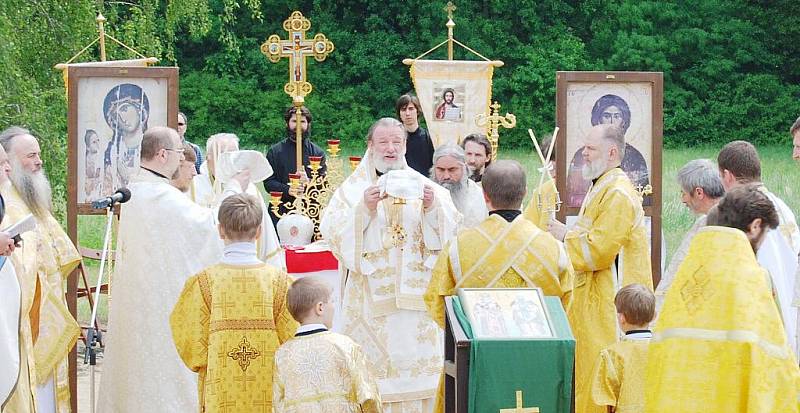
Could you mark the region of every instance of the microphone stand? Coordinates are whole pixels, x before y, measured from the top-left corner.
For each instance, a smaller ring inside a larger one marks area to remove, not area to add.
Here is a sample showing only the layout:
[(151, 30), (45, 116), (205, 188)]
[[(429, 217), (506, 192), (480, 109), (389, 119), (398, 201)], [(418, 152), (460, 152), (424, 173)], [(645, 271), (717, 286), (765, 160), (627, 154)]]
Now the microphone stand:
[(113, 217), (113, 208), (114, 204), (108, 205), (106, 215), (107, 221), (103, 245), (94, 298), (94, 303), (90, 323), (87, 330), (85, 354), (84, 355), (84, 364), (90, 364), (90, 404), (91, 402), (90, 412), (95, 412), (96, 408), (95, 379), (96, 355), (96, 346), (102, 345), (102, 335), (100, 329), (96, 327), (97, 311), (100, 301), (100, 293), (104, 271), (110, 245)]

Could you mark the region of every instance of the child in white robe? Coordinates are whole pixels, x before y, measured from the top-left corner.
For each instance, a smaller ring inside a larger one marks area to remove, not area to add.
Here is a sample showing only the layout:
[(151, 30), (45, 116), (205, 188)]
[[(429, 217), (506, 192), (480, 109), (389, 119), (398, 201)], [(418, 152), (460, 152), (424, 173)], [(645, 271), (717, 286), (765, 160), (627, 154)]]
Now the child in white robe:
[(360, 346), (347, 336), (328, 331), (331, 327), (335, 309), (332, 299), (332, 289), (327, 283), (314, 277), (304, 277), (294, 282), (288, 293), (287, 303), (290, 313), (302, 325), (298, 328), (295, 338), (283, 344), (276, 352), (273, 382), (273, 404), (275, 413), (292, 412), (319, 413), (354, 412), (383, 412), (376, 382), (369, 371)]

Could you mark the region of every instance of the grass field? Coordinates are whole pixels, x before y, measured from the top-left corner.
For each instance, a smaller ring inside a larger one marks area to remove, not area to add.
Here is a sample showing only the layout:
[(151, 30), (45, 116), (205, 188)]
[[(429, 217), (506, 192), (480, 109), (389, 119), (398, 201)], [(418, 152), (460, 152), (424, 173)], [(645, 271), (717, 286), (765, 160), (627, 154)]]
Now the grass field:
[[(692, 159), (703, 158), (715, 159), (719, 148), (713, 147), (699, 147), (695, 148), (675, 149), (665, 150), (663, 154), (663, 226), (669, 258), (694, 220), (692, 215), (680, 200), (680, 190), (675, 180), (676, 173), (685, 163)], [(782, 199), (797, 213), (800, 209), (800, 166), (791, 159), (791, 146), (763, 147), (759, 149), (762, 162), (762, 176), (767, 187)], [(82, 246), (101, 249), (105, 218), (100, 216), (84, 216), (79, 219), (79, 235)], [(510, 158), (521, 162), (527, 171), (535, 171), (540, 165), (534, 152), (520, 150), (500, 151), (501, 158)], [(86, 260), (89, 282), (94, 286), (98, 267), (97, 261)], [(84, 323), (88, 322), (90, 315), (87, 301), (83, 298), (79, 303), (79, 319)], [(98, 312), (100, 320), (105, 321), (107, 317), (104, 295)], [(538, 182), (538, 173), (529, 172), (529, 188), (533, 188)], [(348, 155), (359, 155), (363, 153), (345, 149), (341, 156), (346, 160)]]

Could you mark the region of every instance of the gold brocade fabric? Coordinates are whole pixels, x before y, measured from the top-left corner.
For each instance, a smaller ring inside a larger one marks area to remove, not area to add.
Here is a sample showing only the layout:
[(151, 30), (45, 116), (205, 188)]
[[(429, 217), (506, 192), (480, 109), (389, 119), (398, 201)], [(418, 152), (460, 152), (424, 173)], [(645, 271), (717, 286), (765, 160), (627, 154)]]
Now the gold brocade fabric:
[(541, 186), (534, 191), (528, 205), (523, 212), (523, 216), (534, 224), (543, 231), (547, 231), (550, 218), (554, 216), (554, 212), (556, 207), (557, 193), (556, 185), (554, 179), (547, 179)]
[(593, 402), (599, 406), (615, 406), (615, 413), (640, 413), (644, 411), (645, 393), (645, 374), (649, 341), (648, 339), (638, 340), (624, 339), (601, 351), (600, 355), (595, 366), (591, 388)]
[[(424, 299), (429, 313), (441, 328), (445, 328), (445, 310), (444, 297), (457, 294), (457, 288), (525, 288), (540, 287), (545, 295), (560, 297), (566, 312), (570, 314), (573, 279), (573, 271), (565, 252), (557, 240), (521, 215), (510, 223), (498, 215), (492, 214), (478, 226), (461, 231), (456, 239), (450, 242), (438, 257)], [(437, 392), (436, 412), (443, 412), (443, 380), (440, 380)]]
[(373, 413), (382, 412), (381, 403), (376, 381), (370, 376), (362, 350), (353, 340), (346, 336), (330, 332), (322, 332), (294, 338), (282, 345), (275, 354), (275, 370), (273, 384), (273, 400), (276, 413), (351, 413), (362, 412)]
[(760, 267), (745, 234), (737, 229), (711, 226), (702, 228), (691, 241), (688, 253), (669, 290), (650, 345), (646, 379), (646, 412), (727, 412), (790, 413), (799, 411), (800, 373), (795, 356), (789, 347), (780, 316), (771, 292), (766, 271)]
[[(648, 239), (641, 199), (622, 169), (615, 168), (602, 175), (590, 189), (584, 200), (577, 222), (566, 234), (564, 244), (575, 272), (572, 308), (571, 326), (576, 339), (576, 411), (584, 413), (605, 413), (605, 409), (593, 406), (590, 389), (592, 368), (601, 350), (619, 340), (614, 297), (619, 288), (632, 283), (641, 283), (652, 290), (651, 264)], [(617, 268), (616, 261), (619, 255), (622, 268)]]
[(291, 338), (298, 326), (289, 313), (286, 304), (286, 297), (291, 281), (285, 273), (266, 264), (239, 266), (217, 264), (188, 279), (170, 317), (174, 343), (181, 358), (187, 367), (199, 374), (199, 403), (202, 412), (272, 412), (272, 385), (274, 353), (280, 344)]
[[(20, 337), (22, 369), (20, 379), (4, 411), (15, 412), (33, 411), (33, 401), (36, 391), (36, 387), (54, 378), (57, 412), (70, 412), (70, 396), (68, 380), (67, 356), (80, 335), (80, 328), (68, 309), (65, 298), (64, 281), (72, 270), (80, 263), (80, 255), (65, 232), (51, 214), (44, 217), (37, 217), (37, 229), (23, 234), (23, 247), (16, 249), (12, 257), (22, 292), (22, 315)], [(31, 213), (15, 188), (8, 181), (1, 189), (6, 205), (6, 216), (3, 222), (16, 223)], [(38, 280), (38, 299), (36, 294)]]
[(492, 214), (478, 226), (460, 232), (456, 240), (451, 242), (439, 256), (433, 270), (432, 278), (424, 297), (427, 308), (433, 319), (444, 329), (444, 297), (457, 294), (457, 288), (542, 288), (544, 295), (560, 297), (566, 311), (570, 308), (573, 283), (573, 272), (565, 253), (558, 242), (550, 234), (539, 229), (520, 215), (511, 224), (498, 215)]

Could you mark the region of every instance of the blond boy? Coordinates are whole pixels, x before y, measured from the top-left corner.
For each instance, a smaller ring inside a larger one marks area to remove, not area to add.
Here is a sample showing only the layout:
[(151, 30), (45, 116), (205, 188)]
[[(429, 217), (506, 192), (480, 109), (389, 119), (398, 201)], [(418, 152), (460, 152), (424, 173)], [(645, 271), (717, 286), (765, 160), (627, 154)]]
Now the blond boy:
[(259, 201), (253, 195), (237, 194), (224, 199), (219, 209), (219, 233), (225, 244), (222, 261), (188, 279), (170, 317), (174, 343), (179, 354), (186, 366), (199, 374), (199, 404), (202, 412), (272, 412), (272, 396), (273, 354), (280, 344), (291, 338), (298, 326), (289, 313), (286, 298), (291, 281), (285, 272), (260, 261), (257, 256), (256, 240), (261, 232), (263, 215)]
[(331, 327), (335, 309), (331, 296), (333, 291), (327, 283), (314, 277), (305, 277), (294, 282), (290, 288), (287, 300), (289, 310), (294, 318), (301, 323), (293, 340), (282, 345), (275, 354), (275, 364), (273, 384), (274, 393), (273, 397), (275, 412), (315, 412), (324, 413), (351, 412), (382, 412), (381, 402), (376, 383), (369, 373), (364, 356), (359, 345), (346, 336), (328, 331)]
[(606, 406), (609, 412), (623, 413), (628, 412), (643, 412), (645, 400), (645, 376), (648, 347), (652, 334), (648, 327), (655, 315), (655, 296), (648, 288), (640, 284), (631, 284), (619, 290), (615, 298), (619, 327), (625, 333), (622, 340), (602, 350), (594, 368), (591, 390), (592, 402), (599, 406)]

